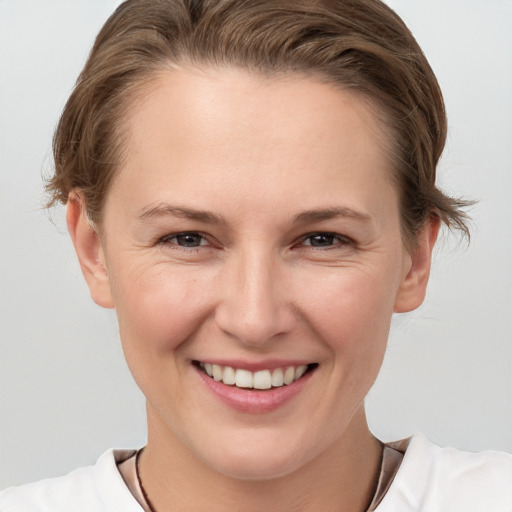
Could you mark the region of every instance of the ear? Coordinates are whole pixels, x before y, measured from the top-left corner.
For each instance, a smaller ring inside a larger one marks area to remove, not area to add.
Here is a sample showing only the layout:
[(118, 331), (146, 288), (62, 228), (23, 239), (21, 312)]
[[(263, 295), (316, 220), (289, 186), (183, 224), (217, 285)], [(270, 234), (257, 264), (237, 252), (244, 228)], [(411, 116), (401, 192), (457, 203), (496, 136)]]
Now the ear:
[(111, 292), (109, 277), (99, 236), (96, 230), (92, 225), (86, 214), (84, 199), (79, 190), (71, 192), (68, 200), (66, 217), (68, 229), (78, 257), (82, 272), (88, 285), (92, 299), (99, 305), (105, 308), (114, 308), (114, 303)]
[(394, 307), (394, 312), (401, 313), (411, 311), (417, 308), (423, 303), (425, 296), (430, 273), (432, 254), (439, 230), (441, 220), (437, 217), (430, 217), (426, 222), (420, 233), (417, 245), (411, 249), (409, 254), (410, 262), (408, 266), (405, 270), (405, 275), (398, 290)]

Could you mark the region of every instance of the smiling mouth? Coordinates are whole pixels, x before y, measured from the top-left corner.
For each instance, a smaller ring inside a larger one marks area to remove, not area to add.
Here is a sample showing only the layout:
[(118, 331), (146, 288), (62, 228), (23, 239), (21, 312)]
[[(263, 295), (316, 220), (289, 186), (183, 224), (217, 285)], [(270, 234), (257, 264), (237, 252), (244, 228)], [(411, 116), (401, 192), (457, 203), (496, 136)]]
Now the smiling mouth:
[(288, 366), (280, 368), (270, 369), (266, 369), (254, 372), (244, 369), (239, 369), (228, 366), (206, 363), (199, 361), (195, 361), (194, 364), (209, 377), (218, 382), (222, 382), (226, 385), (246, 389), (266, 390), (289, 385), (303, 377), (307, 373), (312, 371), (318, 367), (317, 363), (307, 364), (309, 365)]

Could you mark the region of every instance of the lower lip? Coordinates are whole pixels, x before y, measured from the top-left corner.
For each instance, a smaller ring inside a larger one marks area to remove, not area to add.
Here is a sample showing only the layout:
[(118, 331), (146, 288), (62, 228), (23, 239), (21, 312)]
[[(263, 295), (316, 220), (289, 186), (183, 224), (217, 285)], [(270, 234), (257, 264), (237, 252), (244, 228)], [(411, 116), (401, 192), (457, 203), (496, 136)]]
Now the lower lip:
[(271, 412), (281, 407), (302, 391), (305, 386), (310, 379), (315, 370), (309, 371), (296, 381), (291, 384), (265, 390), (246, 389), (233, 386), (226, 385), (221, 381), (216, 381), (208, 376), (201, 369), (195, 368), (202, 381), (213, 394), (224, 403), (237, 411), (254, 414)]

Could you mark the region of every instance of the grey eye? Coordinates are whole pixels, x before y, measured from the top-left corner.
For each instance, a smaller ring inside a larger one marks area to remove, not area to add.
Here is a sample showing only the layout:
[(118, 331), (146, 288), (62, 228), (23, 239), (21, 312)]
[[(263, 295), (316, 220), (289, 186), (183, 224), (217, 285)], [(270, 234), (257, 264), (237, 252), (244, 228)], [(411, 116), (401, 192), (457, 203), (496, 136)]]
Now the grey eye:
[(168, 240), (177, 245), (184, 247), (196, 247), (204, 245), (204, 237), (199, 234), (195, 233), (183, 233), (181, 234), (175, 235), (169, 238)]
[(334, 244), (338, 241), (338, 237), (332, 234), (326, 233), (319, 233), (309, 236), (305, 241), (306, 245), (317, 247), (326, 247), (330, 246)]

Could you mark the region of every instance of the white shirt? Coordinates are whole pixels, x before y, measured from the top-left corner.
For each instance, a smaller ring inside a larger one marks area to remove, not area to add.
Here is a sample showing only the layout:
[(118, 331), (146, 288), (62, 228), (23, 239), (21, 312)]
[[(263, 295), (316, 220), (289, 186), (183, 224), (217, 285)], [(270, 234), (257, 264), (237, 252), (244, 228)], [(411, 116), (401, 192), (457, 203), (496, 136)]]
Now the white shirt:
[[(428, 441), (421, 433), (412, 437), (401, 464), (391, 485), (375, 512), (512, 512), (512, 455), (498, 452), (469, 453), (449, 448), (441, 448)], [(142, 508), (130, 492), (119, 472), (116, 461), (127, 459), (134, 451), (110, 450), (101, 456), (94, 466), (78, 469), (63, 477), (44, 480), (34, 483), (8, 489), (0, 493), (0, 512), (144, 512)]]

